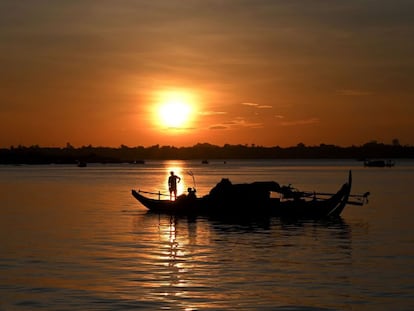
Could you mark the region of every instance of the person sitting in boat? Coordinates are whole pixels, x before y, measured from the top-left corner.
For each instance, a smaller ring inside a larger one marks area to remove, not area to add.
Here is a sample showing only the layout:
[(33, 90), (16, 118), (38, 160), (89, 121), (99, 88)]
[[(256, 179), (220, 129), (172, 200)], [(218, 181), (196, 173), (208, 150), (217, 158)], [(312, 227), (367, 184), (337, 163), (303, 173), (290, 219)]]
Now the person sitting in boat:
[(175, 175), (173, 171), (171, 171), (168, 180), (168, 184), (170, 195), (170, 200), (172, 200), (172, 196), (174, 193), (174, 200), (178, 199), (177, 198), (177, 181), (178, 183), (182, 180), (181, 179), (179, 176)]
[(179, 195), (176, 200), (179, 201), (183, 202), (184, 201), (196, 199), (196, 193), (195, 195), (196, 189), (190, 188), (191, 187), (187, 188), (188, 194), (182, 193), (184, 194)]
[(191, 199), (196, 198), (196, 194), (194, 193), (196, 193), (196, 189), (194, 188), (189, 187), (187, 190), (188, 192), (188, 199), (189, 197)]

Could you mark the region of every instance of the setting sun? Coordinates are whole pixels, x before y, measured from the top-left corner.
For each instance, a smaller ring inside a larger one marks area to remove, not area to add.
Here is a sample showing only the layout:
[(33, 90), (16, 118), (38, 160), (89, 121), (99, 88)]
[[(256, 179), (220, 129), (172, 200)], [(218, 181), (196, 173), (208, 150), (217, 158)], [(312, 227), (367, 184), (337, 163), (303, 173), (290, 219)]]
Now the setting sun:
[(178, 101), (172, 101), (161, 105), (159, 109), (160, 122), (166, 126), (172, 128), (176, 128), (185, 126), (186, 122), (187, 122), (191, 112), (191, 107), (187, 103)]
[(156, 123), (163, 128), (183, 129), (187, 129), (191, 124), (193, 120), (195, 111), (194, 106), (194, 102), (193, 95), (187, 92), (183, 91), (165, 91), (159, 93), (156, 106), (154, 118)]

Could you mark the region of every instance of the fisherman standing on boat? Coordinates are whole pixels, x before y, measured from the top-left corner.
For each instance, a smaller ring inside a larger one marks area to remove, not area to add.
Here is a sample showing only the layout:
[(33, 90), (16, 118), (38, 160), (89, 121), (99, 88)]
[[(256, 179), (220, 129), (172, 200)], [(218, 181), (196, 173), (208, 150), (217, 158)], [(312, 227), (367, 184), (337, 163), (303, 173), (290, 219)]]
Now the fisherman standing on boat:
[(177, 197), (177, 181), (178, 183), (182, 180), (181, 179), (179, 176), (175, 175), (173, 171), (171, 171), (168, 180), (168, 184), (170, 195), (170, 200), (172, 200), (172, 195), (174, 192), (174, 201)]

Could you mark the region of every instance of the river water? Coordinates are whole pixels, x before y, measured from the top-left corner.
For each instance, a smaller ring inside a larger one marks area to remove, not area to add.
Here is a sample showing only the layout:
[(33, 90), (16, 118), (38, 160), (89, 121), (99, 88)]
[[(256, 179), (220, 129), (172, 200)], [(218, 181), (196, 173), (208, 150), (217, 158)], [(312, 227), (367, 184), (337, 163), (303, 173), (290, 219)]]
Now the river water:
[[(149, 161), (143, 165), (90, 165), (86, 168), (58, 165), (36, 166), (0, 166), (0, 310), (311, 310), (414, 310), (414, 161), (398, 161), (394, 168), (364, 168), (360, 162), (349, 160), (294, 160), (240, 161), (212, 161), (204, 165), (197, 161)], [(346, 181), (350, 168), (353, 173), (353, 193), (371, 192), (369, 205), (362, 206), (347, 205), (340, 220), (285, 222), (275, 217), (266, 221), (238, 222), (214, 220), (201, 217), (192, 219), (150, 214), (129, 194), (132, 188), (165, 193), (168, 174), (172, 169), (183, 178), (178, 192), (195, 185), (199, 196), (206, 194), (223, 176), (235, 183), (274, 180), (284, 185), (291, 184), (301, 190), (335, 192)]]

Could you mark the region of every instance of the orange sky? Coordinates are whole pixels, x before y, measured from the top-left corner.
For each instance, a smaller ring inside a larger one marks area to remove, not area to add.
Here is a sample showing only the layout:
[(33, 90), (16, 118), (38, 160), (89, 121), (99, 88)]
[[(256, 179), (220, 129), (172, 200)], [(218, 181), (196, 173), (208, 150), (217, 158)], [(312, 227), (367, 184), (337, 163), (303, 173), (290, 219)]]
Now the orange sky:
[[(166, 145), (187, 146), (205, 142), (216, 144), (253, 144), (267, 146), (318, 145), (322, 143), (346, 146), (362, 144), (373, 140), (389, 143), (396, 137), (403, 144), (414, 145), (414, 2), (407, 0), (376, 0), (320, 1), (295, 0), (289, 1), (267, 0), (171, 0), (167, 1), (97, 0), (23, 1), (1, 0), (0, 8), (0, 147), (21, 145), (65, 146), (68, 141), (75, 146)], [(191, 109), (188, 122), (173, 129), (161, 121), (156, 111), (162, 100), (160, 94), (175, 92), (186, 98)]]

